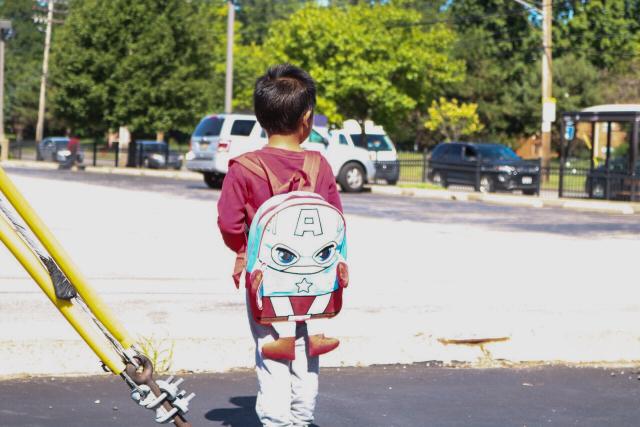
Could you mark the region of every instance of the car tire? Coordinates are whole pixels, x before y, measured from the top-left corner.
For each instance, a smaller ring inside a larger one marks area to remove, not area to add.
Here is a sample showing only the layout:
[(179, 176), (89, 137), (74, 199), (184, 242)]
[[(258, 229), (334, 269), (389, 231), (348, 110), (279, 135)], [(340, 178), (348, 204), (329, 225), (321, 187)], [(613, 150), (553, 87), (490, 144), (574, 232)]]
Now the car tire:
[(40, 151), (41, 150), (37, 150), (36, 157), (36, 161), (43, 161), (44, 159)]
[(604, 199), (605, 197), (605, 185), (603, 181), (597, 180), (595, 182), (593, 186), (592, 193), (591, 193), (593, 198), (600, 199)]
[(398, 180), (397, 179), (395, 180), (386, 180), (386, 181), (388, 185), (392, 185), (393, 186), (397, 184)]
[(438, 185), (444, 188), (447, 188), (448, 184), (445, 177), (444, 176), (441, 172), (434, 172), (432, 178), (432, 182), (433, 184)]
[(350, 193), (362, 191), (365, 181), (365, 176), (363, 167), (356, 163), (350, 162), (343, 166), (338, 177), (338, 181), (343, 191)]
[(209, 188), (216, 189), (220, 189), (222, 186), (224, 175), (219, 174), (210, 172), (204, 172), (203, 175), (204, 181)]
[(495, 186), (493, 180), (490, 176), (486, 175), (482, 175), (484, 176), (481, 176), (479, 184), (477, 190), (478, 191), (482, 193), (493, 193), (495, 190)]
[(537, 194), (537, 190), (533, 189), (525, 189), (527, 190), (522, 190), (523, 195), (525, 195), (532, 196)]

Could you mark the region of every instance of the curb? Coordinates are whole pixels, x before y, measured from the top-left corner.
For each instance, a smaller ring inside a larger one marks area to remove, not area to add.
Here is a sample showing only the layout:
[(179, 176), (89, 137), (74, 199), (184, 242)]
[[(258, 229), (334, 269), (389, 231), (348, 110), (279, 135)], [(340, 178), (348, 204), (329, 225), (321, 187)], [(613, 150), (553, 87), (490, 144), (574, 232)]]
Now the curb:
[(569, 199), (543, 199), (539, 197), (474, 193), (460, 192), (444, 190), (434, 190), (413, 188), (391, 187), (376, 185), (371, 185), (371, 193), (386, 195), (415, 197), (429, 199), (464, 201), (472, 201), (500, 205), (537, 208), (555, 208), (586, 212), (595, 212), (613, 214), (640, 214), (640, 203), (601, 201)]
[[(470, 201), (506, 206), (540, 208), (552, 208), (565, 209), (583, 212), (591, 212), (628, 215), (635, 214), (640, 214), (640, 203), (601, 201), (573, 199), (544, 199), (539, 197), (495, 194), (485, 194), (472, 192), (426, 189), (376, 185), (370, 185), (371, 193), (385, 195), (414, 197), (439, 200)], [(89, 173), (168, 178), (192, 181), (201, 181), (203, 176), (199, 173), (183, 170), (158, 170), (135, 168), (122, 168), (98, 166), (87, 166), (84, 171)], [(51, 170), (58, 169), (58, 165), (51, 162), (45, 162), (14, 160), (10, 160), (2, 164), (11, 166)]]
[[(135, 168), (120, 168), (105, 166), (86, 166), (83, 172), (99, 174), (108, 174), (132, 176), (141, 176), (167, 178), (186, 180), (201, 181), (203, 176), (200, 173), (183, 170), (162, 170)], [(27, 161), (19, 160), (10, 160), (0, 165), (46, 170), (58, 170), (58, 164), (51, 162)]]

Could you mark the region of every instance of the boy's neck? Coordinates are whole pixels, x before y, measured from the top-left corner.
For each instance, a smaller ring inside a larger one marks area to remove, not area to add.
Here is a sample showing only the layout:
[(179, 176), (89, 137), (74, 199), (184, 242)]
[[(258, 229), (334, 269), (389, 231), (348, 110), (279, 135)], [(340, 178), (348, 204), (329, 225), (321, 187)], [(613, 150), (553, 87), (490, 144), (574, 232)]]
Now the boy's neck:
[(302, 152), (303, 150), (300, 145), (302, 141), (299, 140), (299, 136), (297, 134), (285, 135), (279, 135), (278, 134), (269, 136), (267, 146), (273, 148), (277, 148), (291, 151)]

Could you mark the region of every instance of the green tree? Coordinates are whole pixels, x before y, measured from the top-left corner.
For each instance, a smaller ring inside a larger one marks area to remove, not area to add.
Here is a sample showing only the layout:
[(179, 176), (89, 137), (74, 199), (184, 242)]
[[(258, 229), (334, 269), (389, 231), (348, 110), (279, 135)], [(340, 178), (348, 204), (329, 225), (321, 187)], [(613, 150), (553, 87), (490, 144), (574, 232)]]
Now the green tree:
[(560, 3), (556, 9), (558, 17), (555, 21), (554, 34), (556, 42), (555, 51), (559, 57), (567, 53), (585, 57), (600, 69), (617, 69), (621, 68), (638, 54), (638, 47), (640, 43), (640, 3), (634, 0), (593, 0), (587, 1), (567, 0)]
[(441, 24), (425, 29), (420, 26), (397, 26), (396, 23), (418, 23), (422, 17), (418, 12), (399, 8), (389, 4), (369, 6), (363, 5), (342, 7), (324, 7), (308, 6), (294, 14), (289, 20), (275, 23), (265, 46), (275, 62), (289, 61), (309, 71), (318, 84), (318, 110), (328, 116), (331, 122), (338, 123), (347, 118), (354, 118), (362, 124), (370, 118), (392, 132), (400, 128), (412, 110), (428, 107), (430, 101), (446, 87), (461, 80), (463, 76), (463, 64), (451, 58), (451, 49), (456, 36)]
[(523, 109), (529, 111), (534, 108), (540, 108), (540, 95), (533, 101), (523, 96), (522, 88), (530, 71), (535, 67), (541, 51), (541, 35), (539, 24), (531, 13), (513, 0), (456, 0), (448, 10), (454, 27), (459, 34), (459, 41), (456, 48), (456, 56), (464, 60), (467, 66), (467, 79), (449, 94), (463, 100), (477, 103), (481, 120), (486, 126), (485, 137), (508, 143), (518, 136), (534, 132), (538, 124), (530, 115), (522, 114)]
[(428, 110), (429, 119), (424, 124), (427, 129), (431, 131), (436, 131), (442, 134), (448, 142), (459, 140), (461, 136), (470, 136), (479, 132), (484, 128), (477, 113), (477, 104), (469, 103), (460, 103), (456, 98), (448, 100), (442, 96), (439, 100), (434, 100)]
[(19, 138), (24, 128), (34, 127), (37, 118), (38, 102), (44, 40), (44, 34), (33, 19), (33, 0), (13, 0), (0, 3), (0, 17), (11, 20), (16, 36), (6, 43), (5, 64), (6, 69), (5, 80), (5, 118)]
[(280, 0), (276, 1), (268, 0), (242, 0), (238, 2), (237, 15), (238, 20), (241, 24), (239, 31), (243, 43), (260, 45), (264, 42), (270, 27), (277, 20), (287, 19), (290, 15), (304, 6), (310, 0)]
[(72, 0), (65, 24), (58, 32), (52, 47), (52, 73), (54, 85), (53, 97), (56, 113), (75, 129), (86, 132), (106, 131), (126, 124), (133, 132), (148, 133), (172, 130), (192, 131), (193, 123), (206, 111), (207, 84), (210, 80), (214, 40), (210, 38), (212, 24), (205, 19), (208, 15), (201, 10), (203, 3), (178, 0), (141, 0), (134, 2), (123, 0), (104, 1), (96, 0)]

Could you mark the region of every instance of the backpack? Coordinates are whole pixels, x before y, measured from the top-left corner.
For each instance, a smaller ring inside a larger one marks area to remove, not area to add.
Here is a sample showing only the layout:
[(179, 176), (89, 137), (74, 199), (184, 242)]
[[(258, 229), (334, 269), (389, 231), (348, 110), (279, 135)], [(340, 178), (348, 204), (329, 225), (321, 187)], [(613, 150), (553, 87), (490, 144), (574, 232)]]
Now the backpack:
[[(262, 324), (280, 321), (302, 321), (314, 318), (328, 318), (338, 314), (342, 306), (342, 288), (338, 279), (340, 263), (346, 268), (347, 247), (346, 242), (346, 224), (342, 213), (314, 191), (320, 164), (320, 153), (310, 151), (306, 154), (303, 168), (288, 183), (281, 183), (261, 158), (253, 152), (233, 159), (269, 183), (272, 196), (261, 205), (254, 216), (248, 235), (246, 270), (250, 278), (247, 290), (254, 320)], [(256, 284), (253, 279), (259, 271), (263, 279)]]

